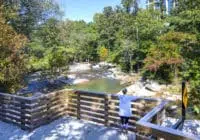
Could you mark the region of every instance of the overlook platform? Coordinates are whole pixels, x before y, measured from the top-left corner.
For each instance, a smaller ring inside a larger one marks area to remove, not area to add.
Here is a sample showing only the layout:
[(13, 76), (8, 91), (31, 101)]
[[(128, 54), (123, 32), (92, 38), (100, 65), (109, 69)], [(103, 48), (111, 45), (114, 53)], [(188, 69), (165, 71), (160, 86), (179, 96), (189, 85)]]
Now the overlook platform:
[[(0, 137), (5, 138), (6, 133), (10, 133), (6, 137), (11, 137), (10, 140), (19, 139), (49, 139), (63, 139), (78, 139), (89, 140), (95, 137), (95, 139), (108, 139), (112, 140), (116, 139), (129, 139), (146, 140), (163, 138), (167, 140), (177, 140), (188, 139), (195, 140), (200, 138), (191, 134), (176, 130), (177, 126), (168, 127), (164, 127), (161, 125), (165, 117), (165, 108), (169, 101), (159, 99), (147, 98), (143, 98), (141, 97), (131, 103), (132, 111), (133, 114), (129, 121), (129, 132), (127, 137), (121, 131), (119, 127), (120, 119), (118, 114), (119, 110), (119, 102), (118, 95), (112, 94), (97, 93), (85, 91), (69, 90), (68, 89), (54, 92), (36, 97), (21, 97), (4, 93), (0, 93), (0, 120), (5, 122), (12, 123), (24, 130), (16, 129), (10, 130), (6, 132), (7, 128), (0, 124)], [(21, 131), (20, 136), (17, 131)]]

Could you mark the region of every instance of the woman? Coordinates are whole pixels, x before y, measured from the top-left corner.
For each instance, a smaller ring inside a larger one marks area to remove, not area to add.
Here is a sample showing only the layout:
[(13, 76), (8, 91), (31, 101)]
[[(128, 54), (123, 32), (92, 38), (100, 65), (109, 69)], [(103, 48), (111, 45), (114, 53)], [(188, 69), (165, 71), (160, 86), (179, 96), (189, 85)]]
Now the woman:
[(138, 97), (126, 95), (127, 94), (127, 90), (126, 88), (122, 90), (123, 95), (119, 95), (118, 97), (119, 99), (119, 115), (121, 120), (121, 124), (123, 128), (127, 129), (128, 127), (128, 121), (129, 119), (132, 115), (131, 103), (133, 100), (137, 100), (138, 98)]

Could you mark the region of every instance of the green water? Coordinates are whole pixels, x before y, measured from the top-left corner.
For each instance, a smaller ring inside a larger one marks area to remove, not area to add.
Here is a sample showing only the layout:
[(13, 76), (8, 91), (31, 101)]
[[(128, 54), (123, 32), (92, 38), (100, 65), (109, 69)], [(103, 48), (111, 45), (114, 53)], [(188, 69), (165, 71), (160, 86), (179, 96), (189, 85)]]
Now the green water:
[(90, 91), (101, 92), (112, 93), (116, 93), (118, 92), (125, 87), (127, 86), (125, 85), (120, 85), (120, 81), (116, 80), (108, 79), (94, 79), (96, 80), (92, 80), (88, 82), (76, 85), (70, 86), (70, 88), (78, 90), (83, 90)]

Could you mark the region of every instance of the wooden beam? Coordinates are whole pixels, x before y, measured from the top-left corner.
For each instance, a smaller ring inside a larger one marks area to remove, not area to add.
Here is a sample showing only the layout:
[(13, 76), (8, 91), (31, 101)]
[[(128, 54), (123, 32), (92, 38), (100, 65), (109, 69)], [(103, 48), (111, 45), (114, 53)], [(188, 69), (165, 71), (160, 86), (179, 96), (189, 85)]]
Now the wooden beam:
[(188, 134), (181, 131), (175, 130), (174, 129), (160, 126), (147, 122), (142, 122), (138, 123), (138, 121), (136, 124), (137, 130), (141, 130), (145, 132), (147, 132), (156, 137), (165, 138), (163, 139), (170, 140), (195, 140), (200, 139), (200, 138), (191, 134)]
[(176, 129), (180, 129), (178, 128), (182, 127), (185, 120), (182, 116), (171, 128)]
[(81, 119), (81, 115), (80, 112), (81, 108), (80, 107), (80, 94), (77, 94), (77, 119)]
[(165, 107), (165, 105), (169, 104), (167, 103), (169, 102), (165, 100), (163, 101), (159, 104), (159, 105), (154, 108), (141, 119), (140, 119), (138, 123), (141, 122), (148, 122), (157, 114)]

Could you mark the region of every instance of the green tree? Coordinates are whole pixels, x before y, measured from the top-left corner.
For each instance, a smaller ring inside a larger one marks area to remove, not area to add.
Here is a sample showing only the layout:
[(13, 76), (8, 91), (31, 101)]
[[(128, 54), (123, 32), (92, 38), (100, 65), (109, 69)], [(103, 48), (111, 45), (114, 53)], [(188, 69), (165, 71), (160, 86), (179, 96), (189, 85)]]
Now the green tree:
[(74, 50), (74, 61), (96, 61), (98, 60), (97, 47), (97, 40), (96, 42), (97, 36), (96, 29), (93, 23), (88, 23), (88, 24), (83, 21), (73, 21), (67, 20), (60, 23), (59, 24), (59, 29), (60, 33), (58, 35), (61, 41), (61, 45), (72, 49)]
[(52, 18), (52, 19), (47, 20), (45, 23), (40, 25), (40, 28), (39, 26), (37, 31), (36, 29), (31, 35), (31, 40), (28, 44), (26, 48), (26, 51), (29, 56), (29, 62), (28, 67), (30, 71), (45, 70), (49, 69), (50, 68), (49, 59), (49, 55), (52, 51), (53, 49), (58, 47), (61, 44), (58, 35), (60, 31), (59, 32), (58, 24), (58, 20)]
[(99, 53), (100, 59), (101, 61), (105, 61), (107, 59), (108, 55), (108, 48), (107, 50), (104, 46), (100, 46), (98, 50), (98, 55)]
[(200, 11), (200, 0), (196, 0), (192, 1), (188, 0), (178, 0), (178, 5), (174, 11), (173, 10), (173, 15), (170, 19), (171, 25), (174, 30), (192, 34), (197, 38), (197, 42), (193, 42), (193, 44), (188, 46), (188, 43), (189, 42), (185, 42), (186, 47), (183, 49), (184, 55), (183, 54), (185, 61), (182, 70), (181, 76), (185, 79), (190, 81), (191, 91), (190, 95), (193, 107), (195, 106), (196, 110), (200, 109), (200, 101), (198, 97), (199, 97), (200, 82), (199, 78), (200, 72), (199, 68), (200, 66), (199, 52), (200, 38)]
[(123, 6), (126, 12), (127, 13), (131, 13), (135, 15), (136, 15), (139, 9), (139, 0), (122, 0), (121, 3)]
[(107, 17), (111, 16), (114, 12), (112, 7), (110, 6), (106, 7), (104, 7), (103, 14)]
[(0, 72), (0, 87), (1, 87), (7, 92), (12, 92), (12, 93), (19, 88), (22, 82), (22, 78), (26, 72), (25, 64), (24, 59), (24, 54), (22, 50), (22, 49), (27, 41), (27, 39), (24, 35), (20, 34), (19, 34), (9, 25), (8, 25), (4, 16), (4, 6), (0, 4), (0, 33), (1, 31), (0, 38), (0, 50), (1, 48), (0, 55), (0, 67), (1, 71)]
[(53, 18), (50, 19), (46, 22), (40, 26), (40, 29), (39, 27), (37, 34), (38, 32), (38, 38), (39, 36), (42, 42), (42, 45), (47, 48), (51, 48), (54, 47), (52, 48), (59, 46), (59, 42), (60, 42), (58, 35), (59, 33), (58, 24), (58, 20), (57, 20)]
[(57, 15), (60, 15), (58, 4), (57, 6), (53, 1), (54, 0), (41, 0), (43, 1), (37, 0), (30, 0), (32, 1), (25, 0), (21, 0), (13, 1), (9, 0), (7, 1), (3, 1), (4, 4), (6, 9), (11, 9), (16, 11), (16, 17), (14, 18), (10, 16), (7, 16), (6, 19), (17, 32), (26, 35), (30, 40), (30, 34), (31, 34), (33, 30), (37, 29), (37, 26), (42, 23), (43, 23), (50, 18), (55, 17), (55, 18), (59, 16)]
[(116, 49), (116, 47), (115, 43), (117, 40), (117, 34), (120, 29), (124, 23), (125, 17), (124, 15), (123, 17), (123, 13), (119, 13), (113, 12), (113, 14), (112, 14), (108, 17), (107, 18), (105, 14), (96, 14), (94, 17), (94, 24), (95, 24), (98, 35), (97, 38), (99, 47), (100, 46), (105, 46), (109, 51), (110, 52)]
[(116, 55), (116, 57), (121, 60), (119, 60), (121, 66), (127, 68), (124, 68), (126, 71), (135, 70), (136, 72), (143, 67), (144, 63), (144, 59), (145, 59), (151, 45), (155, 42), (156, 42), (156, 38), (162, 34), (165, 31), (164, 20), (160, 19), (160, 14), (158, 11), (146, 10), (140, 10), (135, 18), (134, 16), (127, 14), (123, 14), (122, 13), (121, 18), (118, 18), (124, 22), (121, 23), (123, 23), (116, 35), (117, 37), (116, 42), (115, 40), (115, 45), (120, 47), (122, 49), (119, 49), (121, 55)]
[(57, 76), (58, 76), (64, 71), (68, 69), (68, 65), (70, 62), (72, 56), (71, 55), (71, 51), (70, 53), (69, 49), (67, 49), (64, 47), (56, 47), (58, 48), (53, 48), (51, 53), (49, 55), (49, 63), (52, 77), (57, 78)]
[[(185, 49), (193, 45), (194, 42), (196, 42), (196, 38), (195, 35), (191, 34), (184, 33), (180, 32), (175, 32), (171, 31), (167, 33), (162, 35), (159, 37), (157, 42), (151, 48), (147, 57), (145, 61), (146, 63), (146, 68), (151, 71), (154, 71), (155, 73), (154, 78), (159, 78), (159, 80), (166, 81), (170, 83), (176, 77), (177, 77), (178, 72), (177, 74), (178, 66), (180, 69), (181, 64), (188, 59), (186, 58), (185, 60)], [(187, 41), (187, 45), (186, 43)]]

